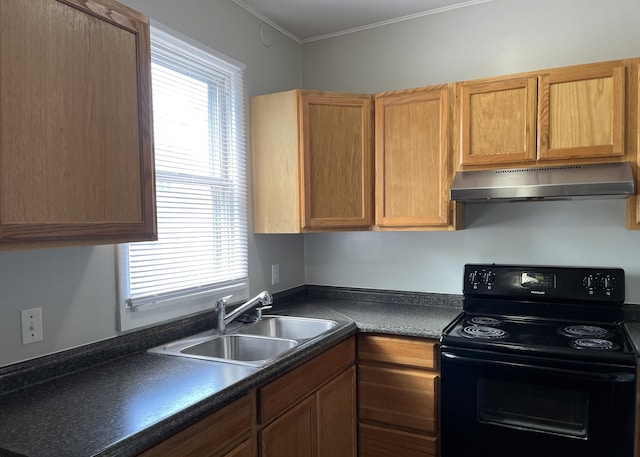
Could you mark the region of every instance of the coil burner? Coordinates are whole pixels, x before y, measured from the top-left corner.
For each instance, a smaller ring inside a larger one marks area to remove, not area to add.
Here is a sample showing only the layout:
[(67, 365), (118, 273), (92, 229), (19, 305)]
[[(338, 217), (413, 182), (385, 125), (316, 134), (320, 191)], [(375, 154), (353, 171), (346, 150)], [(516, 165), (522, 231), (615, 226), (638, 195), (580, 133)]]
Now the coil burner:
[(611, 332), (601, 327), (589, 325), (571, 325), (563, 328), (559, 330), (559, 333), (574, 338), (602, 338), (606, 337), (611, 336)]
[(611, 350), (615, 350), (618, 349), (618, 346), (609, 340), (596, 338), (580, 338), (570, 342), (570, 346), (579, 349)]
[(493, 327), (477, 325), (473, 325), (471, 326), (467, 326), (462, 329), (462, 335), (469, 338), (488, 339), (503, 339), (508, 337), (508, 333), (501, 329)]
[(502, 325), (502, 321), (498, 319), (490, 317), (476, 316), (477, 317), (472, 317), (469, 321), (469, 323), (476, 325), (494, 327)]

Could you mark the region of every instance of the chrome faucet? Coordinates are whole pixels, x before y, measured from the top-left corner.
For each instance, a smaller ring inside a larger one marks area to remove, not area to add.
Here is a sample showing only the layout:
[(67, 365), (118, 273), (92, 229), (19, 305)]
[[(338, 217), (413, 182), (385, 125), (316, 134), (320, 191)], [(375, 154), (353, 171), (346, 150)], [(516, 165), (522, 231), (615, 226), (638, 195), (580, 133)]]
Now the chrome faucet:
[[(239, 316), (255, 307), (257, 314), (256, 321), (261, 319), (262, 311), (266, 309), (270, 309), (273, 302), (272, 295), (267, 291), (262, 291), (256, 296), (244, 303), (238, 306), (229, 313), (226, 313), (226, 308), (228, 300), (232, 298), (232, 295), (226, 296), (217, 300), (216, 302), (215, 309), (218, 313), (218, 333), (224, 333), (227, 325)], [(256, 307), (259, 303), (263, 306)]]

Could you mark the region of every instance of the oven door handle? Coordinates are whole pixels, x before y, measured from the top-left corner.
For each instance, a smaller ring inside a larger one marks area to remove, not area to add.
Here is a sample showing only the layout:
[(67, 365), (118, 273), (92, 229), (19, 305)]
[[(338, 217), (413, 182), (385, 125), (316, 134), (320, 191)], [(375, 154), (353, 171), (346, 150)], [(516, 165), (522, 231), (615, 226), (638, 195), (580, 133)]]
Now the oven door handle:
[(519, 367), (555, 375), (560, 374), (570, 375), (584, 380), (588, 380), (600, 382), (613, 382), (618, 383), (635, 382), (636, 378), (635, 373), (625, 372), (600, 373), (576, 370), (535, 366), (520, 363), (496, 361), (494, 360), (478, 359), (461, 356), (452, 353), (442, 352), (441, 356), (452, 361), (463, 362), (467, 364), (479, 365), (486, 364), (505, 367)]

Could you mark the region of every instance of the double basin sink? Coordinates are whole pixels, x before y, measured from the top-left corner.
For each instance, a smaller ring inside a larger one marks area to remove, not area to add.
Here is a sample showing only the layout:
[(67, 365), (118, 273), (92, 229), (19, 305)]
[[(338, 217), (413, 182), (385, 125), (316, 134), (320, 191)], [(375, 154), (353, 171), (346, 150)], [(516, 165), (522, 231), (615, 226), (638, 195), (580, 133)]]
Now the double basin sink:
[(230, 333), (220, 334), (214, 334), (210, 331), (169, 343), (149, 350), (149, 352), (155, 353), (231, 363), (257, 367), (261, 367), (282, 357), (291, 352), (301, 345), (317, 338), (337, 326), (336, 322), (331, 320), (284, 316), (263, 316), (260, 321), (243, 325)]

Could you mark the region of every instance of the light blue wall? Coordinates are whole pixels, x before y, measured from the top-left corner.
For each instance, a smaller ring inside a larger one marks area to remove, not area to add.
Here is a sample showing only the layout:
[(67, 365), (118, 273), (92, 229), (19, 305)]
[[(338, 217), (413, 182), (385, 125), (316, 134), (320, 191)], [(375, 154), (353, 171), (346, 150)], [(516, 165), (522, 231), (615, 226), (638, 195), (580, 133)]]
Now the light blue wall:
[[(0, 366), (65, 349), (116, 336), (116, 278), (113, 246), (101, 246), (0, 253)], [(123, 0), (123, 2), (167, 26), (239, 61), (246, 65), (246, 96), (300, 87), (301, 50), (300, 45), (274, 31), (272, 45), (266, 49), (259, 41), (260, 21), (228, 0)], [(256, 293), (264, 288), (275, 292), (304, 284), (303, 236), (284, 236), (264, 237), (249, 235), (249, 271), (251, 292)], [(21, 345), (20, 322), (20, 309), (43, 307), (43, 341), (25, 346)], [(272, 263), (279, 263), (281, 271), (281, 284), (271, 287), (271, 267)], [(247, 114), (247, 139), (249, 130)]]
[[(576, 64), (640, 56), (640, 2), (636, 0), (494, 0), (490, 2), (303, 45), (303, 88), (371, 93)], [(315, 284), (452, 293), (461, 293), (463, 264), (470, 262), (481, 262), (613, 266), (623, 267), (627, 274), (627, 301), (640, 303), (640, 232), (625, 230), (625, 203), (621, 200), (540, 202), (535, 203), (466, 205), (467, 229), (457, 232), (305, 234), (306, 283)]]

